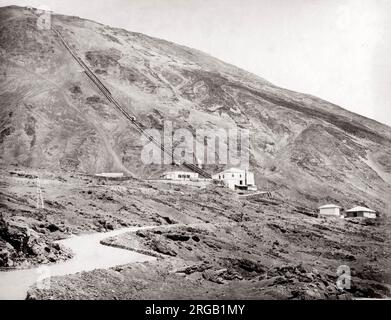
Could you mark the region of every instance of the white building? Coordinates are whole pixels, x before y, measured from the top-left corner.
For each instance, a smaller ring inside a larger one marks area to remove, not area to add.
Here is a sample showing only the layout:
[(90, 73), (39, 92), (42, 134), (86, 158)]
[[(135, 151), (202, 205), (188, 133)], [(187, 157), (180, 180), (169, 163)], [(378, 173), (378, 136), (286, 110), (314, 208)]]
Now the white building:
[(197, 180), (198, 178), (198, 173), (194, 172), (180, 171), (174, 171), (170, 172), (166, 172), (162, 174), (163, 179), (170, 180)]
[(376, 211), (370, 209), (365, 207), (358, 206), (348, 210), (347, 209), (345, 216), (349, 218), (350, 217), (359, 217), (372, 218), (376, 218)]
[(237, 168), (230, 168), (220, 173), (213, 175), (211, 179), (223, 181), (224, 185), (229, 188), (233, 190), (237, 189), (254, 190), (258, 190), (255, 184), (254, 175), (252, 172), (245, 170)]
[(337, 205), (331, 204), (327, 204), (318, 208), (319, 212), (320, 215), (329, 216), (340, 216), (340, 211), (341, 207)]

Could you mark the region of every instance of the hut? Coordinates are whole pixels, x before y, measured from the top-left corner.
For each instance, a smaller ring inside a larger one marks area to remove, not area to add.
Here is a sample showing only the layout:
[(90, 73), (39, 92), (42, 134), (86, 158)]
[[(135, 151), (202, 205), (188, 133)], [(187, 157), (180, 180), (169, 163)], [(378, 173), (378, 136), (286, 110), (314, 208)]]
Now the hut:
[(254, 173), (249, 171), (237, 168), (231, 168), (226, 170), (212, 176), (214, 180), (222, 181), (226, 187), (234, 190), (237, 189), (246, 190), (250, 190), (254, 191), (257, 190), (254, 179)]

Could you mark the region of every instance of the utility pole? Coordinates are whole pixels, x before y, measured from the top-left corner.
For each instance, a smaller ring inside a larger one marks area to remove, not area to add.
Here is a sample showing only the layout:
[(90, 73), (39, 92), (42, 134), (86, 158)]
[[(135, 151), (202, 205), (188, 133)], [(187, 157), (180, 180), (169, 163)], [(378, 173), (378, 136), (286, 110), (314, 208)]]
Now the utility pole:
[(40, 208), (44, 209), (44, 204), (42, 194), (41, 186), (40, 181), (38, 176), (37, 179), (37, 187), (36, 185), (37, 194), (36, 205), (39, 210)]

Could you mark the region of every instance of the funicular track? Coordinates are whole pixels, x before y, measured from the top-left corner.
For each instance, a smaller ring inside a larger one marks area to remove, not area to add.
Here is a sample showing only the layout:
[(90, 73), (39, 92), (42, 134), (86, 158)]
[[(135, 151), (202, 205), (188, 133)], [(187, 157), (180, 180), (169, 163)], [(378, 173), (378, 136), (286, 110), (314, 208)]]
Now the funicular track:
[[(150, 141), (154, 143), (160, 149), (174, 159), (174, 151), (170, 149), (167, 149), (151, 135), (145, 130), (143, 124), (137, 120), (135, 114), (130, 113), (121, 106), (118, 101), (114, 98), (109, 90), (95, 74), (84, 62), (73, 50), (68, 44), (59, 31), (52, 25), (51, 29), (57, 36), (61, 42), (76, 61), (83, 69), (88, 78), (92, 81), (106, 98), (131, 122), (134, 127)], [(192, 171), (197, 173), (206, 178), (211, 178), (210, 174), (196, 165), (185, 161), (179, 163), (186, 167)]]

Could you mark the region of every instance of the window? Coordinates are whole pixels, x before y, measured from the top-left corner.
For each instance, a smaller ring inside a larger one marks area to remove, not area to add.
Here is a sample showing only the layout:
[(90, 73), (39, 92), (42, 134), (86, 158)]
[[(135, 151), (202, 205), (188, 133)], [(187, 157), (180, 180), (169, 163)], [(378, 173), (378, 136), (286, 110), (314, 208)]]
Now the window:
[(234, 174), (232, 174), (232, 178), (234, 178)]

